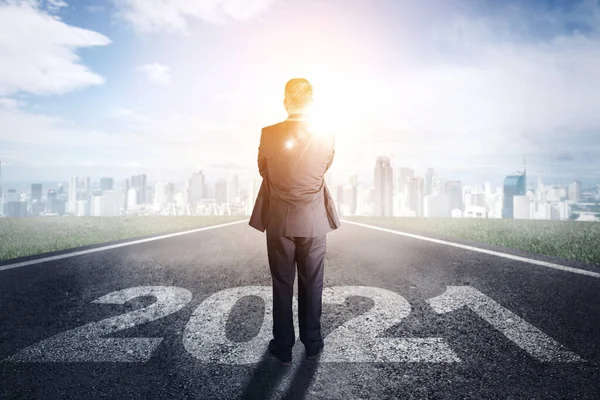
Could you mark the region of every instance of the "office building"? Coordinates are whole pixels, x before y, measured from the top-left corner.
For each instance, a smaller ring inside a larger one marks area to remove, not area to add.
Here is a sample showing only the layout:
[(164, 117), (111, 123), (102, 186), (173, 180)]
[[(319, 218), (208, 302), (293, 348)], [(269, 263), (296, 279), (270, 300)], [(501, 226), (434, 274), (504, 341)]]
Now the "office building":
[(568, 189), (568, 200), (572, 202), (579, 202), (581, 199), (581, 182), (580, 182), (576, 180), (569, 184)]
[(35, 183), (31, 185), (31, 201), (36, 200), (39, 202), (43, 201), (42, 200), (42, 184), (35, 184)]
[[(447, 181), (444, 186), (445, 188), (445, 193), (449, 199), (449, 203), (451, 212), (455, 210), (462, 212), (464, 208), (463, 201), (463, 190), (461, 181)], [(454, 214), (457, 215), (456, 211)]]
[(127, 195), (127, 210), (136, 209), (139, 203), (138, 204), (138, 199), (139, 193), (138, 189), (134, 187), (132, 187), (128, 190)]
[(77, 198), (79, 180), (77, 176), (74, 176), (69, 179), (68, 200), (68, 213), (75, 215), (77, 210), (77, 202), (78, 196)]
[(406, 191), (406, 186), (408, 182), (408, 180), (414, 177), (414, 170), (410, 168), (404, 167), (403, 167), (399, 169), (399, 173), (396, 180), (396, 192), (404, 194)]
[(391, 163), (389, 157), (378, 157), (376, 160), (376, 164), (374, 172), (374, 216), (393, 216), (393, 176)]
[(75, 215), (81, 217), (86, 216), (90, 216), (90, 202), (86, 200), (78, 200), (76, 203), (76, 211)]
[(218, 179), (215, 183), (215, 200), (217, 204), (221, 204), (229, 202), (228, 201), (228, 184), (227, 180), (222, 178), (223, 179)]
[[(128, 198), (128, 205), (140, 205), (145, 203), (147, 199), (147, 177), (144, 173), (139, 175), (135, 175), (131, 177), (129, 185), (131, 189), (132, 188), (136, 189), (135, 194), (137, 198), (133, 199)], [(128, 191), (128, 195), (135, 193), (130, 190)]]
[(122, 191), (113, 189), (114, 190), (106, 190), (101, 194), (97, 194), (92, 197), (90, 214), (91, 216), (104, 217), (121, 216), (121, 211), (123, 199), (122, 200), (123, 195)]
[(431, 195), (432, 193), (432, 186), (433, 180), (435, 173), (433, 168), (427, 168), (425, 176), (425, 193), (424, 191), (425, 196)]
[(234, 175), (230, 182), (229, 186), (228, 197), (227, 202), (238, 202), (239, 200), (240, 194), (239, 183), (239, 179), (237, 175)]
[(2, 194), (2, 213), (3, 217), (23, 217), (27, 216), (27, 203), (22, 201), (21, 202), (20, 194), (13, 189), (10, 189)]
[(421, 177), (416, 177), (408, 179), (407, 190), (407, 203), (408, 209), (412, 210), (415, 216), (420, 217), (424, 217), (424, 179)]
[(196, 205), (200, 203), (203, 198), (207, 198), (208, 196), (205, 189), (206, 184), (204, 175), (202, 171), (198, 170), (199, 171), (193, 173), (191, 178), (189, 178), (188, 183), (188, 200), (191, 205)]
[(100, 178), (100, 190), (104, 191), (107, 190), (113, 190), (114, 186), (114, 179), (109, 177), (102, 177), (104, 178)]
[(476, 206), (467, 206), (464, 210), (462, 217), (467, 218), (486, 218), (489, 216), (488, 215), (486, 207)]
[(513, 219), (532, 219), (531, 208), (531, 198), (526, 195), (514, 195), (513, 198)]
[(90, 177), (86, 177), (85, 180), (84, 193), (85, 191), (86, 196), (89, 196), (91, 193), (91, 181)]
[(485, 193), (471, 193), (470, 196), (470, 200), (469, 204), (473, 206), (484, 207), (486, 206), (485, 195)]
[(439, 218), (443, 218), (450, 217), (450, 203), (448, 195), (431, 194), (424, 197), (424, 202), (423, 215), (426, 217)]
[(356, 211), (357, 203), (357, 185), (348, 184), (342, 186), (343, 204), (347, 207), (345, 215), (355, 215)]
[(514, 216), (514, 204), (513, 200), (514, 196), (526, 196), (526, 177), (525, 172), (522, 174), (513, 174), (506, 177), (504, 181), (503, 190), (503, 205), (502, 218), (507, 219), (512, 219)]
[(433, 176), (432, 181), (431, 195), (442, 195), (446, 194), (445, 191), (445, 181), (439, 177), (437, 176)]
[(159, 209), (165, 208), (167, 205), (173, 202), (174, 192), (174, 184), (167, 182), (157, 182), (155, 186), (155, 194), (154, 203), (156, 208)]

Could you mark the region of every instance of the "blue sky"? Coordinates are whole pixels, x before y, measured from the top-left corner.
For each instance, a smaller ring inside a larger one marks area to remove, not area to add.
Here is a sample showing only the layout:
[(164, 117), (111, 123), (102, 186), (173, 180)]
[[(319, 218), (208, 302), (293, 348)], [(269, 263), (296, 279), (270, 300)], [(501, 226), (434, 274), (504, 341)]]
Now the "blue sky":
[(521, 167), (523, 155), (527, 156), (530, 174), (556, 181), (578, 178), (586, 182), (599, 181), (600, 131), (600, 36), (600, 4), (596, 1), (545, 1), (271, 0), (69, 0), (0, 0), (0, 159), (3, 165), (3, 179), (66, 179), (68, 175), (121, 177), (145, 171), (152, 179), (183, 179), (197, 168), (212, 169), (233, 164), (253, 170), (261, 127), (286, 118), (281, 103), (283, 84), (291, 77), (304, 76), (313, 82), (320, 104), (328, 111), (338, 144), (333, 173), (341, 177), (356, 171), (368, 180), (377, 155), (391, 155), (395, 166), (412, 166), (422, 173), (427, 166), (435, 167), (444, 177), (495, 181)]

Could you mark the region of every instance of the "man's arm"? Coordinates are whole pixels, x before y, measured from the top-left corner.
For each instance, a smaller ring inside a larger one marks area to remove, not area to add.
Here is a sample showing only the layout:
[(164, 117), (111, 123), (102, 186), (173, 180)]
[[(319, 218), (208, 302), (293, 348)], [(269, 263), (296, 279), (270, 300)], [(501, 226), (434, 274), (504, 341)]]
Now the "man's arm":
[(258, 167), (260, 175), (261, 175), (264, 179), (267, 174), (267, 162), (265, 154), (265, 131), (264, 128), (261, 132), (261, 136), (260, 141), (258, 152)]

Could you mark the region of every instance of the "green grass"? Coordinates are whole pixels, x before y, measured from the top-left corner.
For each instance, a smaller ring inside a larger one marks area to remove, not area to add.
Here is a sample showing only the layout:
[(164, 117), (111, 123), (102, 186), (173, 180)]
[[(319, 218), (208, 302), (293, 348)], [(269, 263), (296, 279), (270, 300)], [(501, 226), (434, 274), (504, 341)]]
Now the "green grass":
[(130, 216), (126, 217), (43, 217), (21, 218), (0, 218), (0, 261), (26, 256), (125, 239), (187, 230), (207, 226), (247, 219), (247, 217), (234, 216), (228, 217), (180, 216)]
[[(600, 265), (600, 223), (576, 221), (559, 221), (482, 219), (373, 217), (346, 217), (348, 220), (417, 233), (433, 233), (522, 250), (534, 253)], [(0, 261), (9, 259), (119, 240), (179, 231), (247, 219), (247, 217), (203, 217), (131, 216), (129, 217), (44, 217), (22, 218), (0, 218)]]
[(478, 242), (518, 249), (533, 253), (579, 261), (591, 264), (600, 265), (600, 222), (570, 221), (526, 220), (437, 218), (368, 217), (346, 217), (347, 220), (418, 233), (435, 233), (469, 240)]

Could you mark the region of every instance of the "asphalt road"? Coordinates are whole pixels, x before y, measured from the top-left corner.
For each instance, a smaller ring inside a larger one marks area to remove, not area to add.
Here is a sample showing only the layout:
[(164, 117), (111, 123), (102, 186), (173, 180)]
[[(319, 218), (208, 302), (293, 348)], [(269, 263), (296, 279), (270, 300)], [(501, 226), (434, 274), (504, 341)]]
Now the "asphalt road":
[(322, 322), (327, 347), (317, 362), (304, 359), (302, 344), (297, 340), (292, 366), (284, 368), (266, 354), (270, 330), (270, 277), (267, 261), (265, 235), (241, 224), (0, 271), (0, 399), (211, 399), (216, 398), (401, 399), (585, 399), (600, 399), (600, 278), (554, 269), (343, 223), (340, 229), (328, 235), (324, 283), (325, 293)]

